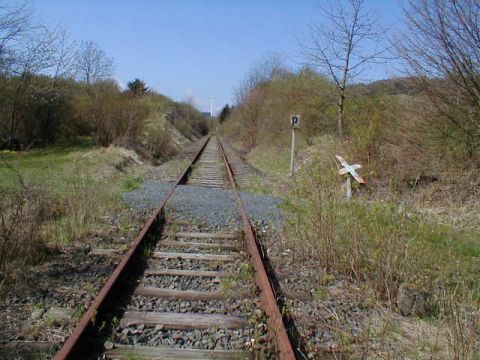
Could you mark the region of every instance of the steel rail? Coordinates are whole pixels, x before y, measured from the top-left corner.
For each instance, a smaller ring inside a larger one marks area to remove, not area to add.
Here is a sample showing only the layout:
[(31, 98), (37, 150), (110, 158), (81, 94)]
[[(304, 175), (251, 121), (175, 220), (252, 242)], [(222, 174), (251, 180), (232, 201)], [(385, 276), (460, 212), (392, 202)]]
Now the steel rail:
[(158, 221), (163, 212), (165, 205), (175, 190), (177, 186), (183, 182), (187, 177), (192, 168), (193, 164), (197, 161), (210, 139), (208, 136), (205, 141), (201, 146), (192, 159), (189, 166), (185, 170), (178, 178), (176, 182), (163, 199), (158, 207), (150, 217), (142, 229), (109, 278), (79, 322), (77, 324), (72, 333), (62, 347), (55, 356), (53, 360), (63, 360), (71, 358), (80, 342), (81, 338), (89, 327), (93, 326), (96, 315), (111, 293), (113, 288), (145, 239), (155, 222)]
[(240, 195), (234, 176), (232, 169), (219, 138), (218, 141), (219, 146), (224, 162), (229, 180), (235, 194), (238, 205), (240, 209), (248, 249), (255, 272), (255, 279), (260, 291), (260, 297), (267, 316), (267, 323), (269, 326), (269, 330), (275, 334), (275, 339), (279, 352), (279, 359), (284, 360), (295, 360), (294, 352), (280, 313), (276, 299), (262, 260), (254, 233), (246, 211), (244, 203)]

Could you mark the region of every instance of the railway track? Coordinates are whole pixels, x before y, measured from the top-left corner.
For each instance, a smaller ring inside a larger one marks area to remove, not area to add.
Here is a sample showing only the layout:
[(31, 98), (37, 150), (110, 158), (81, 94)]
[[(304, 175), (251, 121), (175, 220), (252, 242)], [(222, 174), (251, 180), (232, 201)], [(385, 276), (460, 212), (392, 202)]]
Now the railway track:
[(188, 179), (188, 184), (193, 185), (209, 187), (224, 188), (227, 184), (227, 179), (224, 162), (221, 154), (219, 148), (218, 140), (215, 138), (208, 142), (200, 157), (196, 162)]
[[(238, 190), (232, 169), (223, 147), (218, 138), (213, 136), (206, 139), (176, 183), (149, 219), (136, 239), (74, 330), (56, 356), (55, 360), (70, 359), (284, 359), (295, 359), (266, 271), (262, 262), (253, 231)], [(187, 184), (209, 187), (228, 187), (234, 191), (243, 226), (240, 230), (229, 227), (213, 229), (176, 218), (174, 214), (165, 215), (165, 206), (178, 184)]]

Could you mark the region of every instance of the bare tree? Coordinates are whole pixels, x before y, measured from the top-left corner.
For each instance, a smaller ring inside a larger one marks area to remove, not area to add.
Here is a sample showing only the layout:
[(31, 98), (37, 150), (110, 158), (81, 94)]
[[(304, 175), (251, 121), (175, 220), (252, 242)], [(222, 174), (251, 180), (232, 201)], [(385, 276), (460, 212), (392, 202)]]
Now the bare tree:
[(252, 91), (258, 86), (269, 81), (286, 76), (291, 72), (284, 63), (284, 58), (280, 55), (275, 53), (264, 57), (263, 59), (252, 66), (245, 77), (240, 83), (234, 94), (237, 104), (240, 104), (246, 100)]
[(5, 5), (2, 0), (0, 3), (0, 68), (3, 73), (5, 73), (12, 60), (13, 50), (9, 49), (9, 47), (13, 41), (18, 40), (26, 33), (30, 26), (30, 11), (26, 3), (18, 3), (14, 5)]
[[(54, 46), (55, 47), (54, 52), (53, 58), (54, 62), (53, 74), (52, 75), (55, 81), (59, 78), (67, 78), (72, 75), (74, 63), (75, 49), (76, 44), (74, 41), (70, 40), (66, 30), (62, 27), (58, 27), (53, 31), (55, 39)], [(56, 83), (54, 80), (54, 86)]]
[(310, 65), (319, 68), (331, 77), (336, 86), (338, 94), (338, 133), (341, 138), (344, 132), (345, 92), (350, 81), (360, 75), (365, 69), (367, 65), (385, 61), (386, 47), (381, 45), (386, 32), (381, 27), (377, 17), (365, 9), (364, 0), (331, 0), (324, 6), (319, 6), (318, 11), (320, 18), (318, 22), (312, 23), (309, 27), (309, 43), (301, 45), (302, 50)]
[(262, 112), (266, 105), (265, 101), (268, 93), (268, 85), (270, 81), (288, 76), (291, 72), (285, 64), (282, 56), (278, 54), (270, 54), (252, 66), (244, 78), (240, 83), (234, 94), (236, 103), (246, 125), (245, 128), (248, 140), (248, 146), (253, 147), (257, 144), (258, 136), (260, 125), (260, 119)]
[(65, 29), (61, 26), (54, 28), (51, 32), (51, 68), (46, 69), (45, 73), (49, 75), (49, 78), (36, 77), (29, 92), (29, 109), (28, 113), (36, 115), (30, 115), (24, 122), (24, 130), (25, 140), (41, 142), (41, 143), (52, 142), (57, 136), (60, 125), (66, 97), (65, 83), (60, 80), (72, 77), (75, 42), (70, 40)]
[(429, 133), (435, 132), (443, 139), (447, 138), (466, 148), (468, 157), (472, 158), (480, 146), (480, 0), (409, 0), (404, 10), (408, 30), (396, 42), (398, 53), (406, 62), (409, 68), (409, 73), (430, 101), (433, 113), (429, 122)]
[(262, 113), (265, 107), (268, 94), (267, 83), (262, 83), (253, 89), (246, 100), (238, 108), (242, 116), (243, 121), (246, 125), (244, 130), (247, 135), (248, 142), (247, 144), (251, 149), (257, 145), (259, 132), (260, 132), (261, 118)]
[(108, 57), (104, 51), (93, 41), (85, 41), (81, 43), (75, 55), (75, 59), (74, 68), (79, 78), (89, 84), (93, 83), (97, 81), (111, 77), (113, 74), (113, 59)]

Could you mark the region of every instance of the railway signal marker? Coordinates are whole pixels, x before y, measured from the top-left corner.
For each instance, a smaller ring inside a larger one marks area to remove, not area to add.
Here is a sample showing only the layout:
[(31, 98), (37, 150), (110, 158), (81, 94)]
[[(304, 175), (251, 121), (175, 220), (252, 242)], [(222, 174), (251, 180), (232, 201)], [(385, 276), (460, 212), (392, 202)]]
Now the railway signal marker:
[(290, 118), (290, 125), (292, 129), (292, 137), (291, 154), (290, 171), (290, 175), (293, 176), (294, 172), (294, 168), (295, 138), (295, 129), (298, 129), (300, 126), (300, 122), (301, 116), (299, 115), (291, 115)]
[(361, 168), (360, 164), (349, 165), (341, 156), (335, 155), (338, 161), (342, 164), (343, 168), (339, 169), (338, 173), (341, 175), (345, 175), (348, 174), (345, 185), (345, 190), (346, 198), (350, 200), (352, 193), (351, 178), (353, 178), (360, 184), (366, 184), (365, 180), (355, 171)]
[(299, 115), (291, 115), (290, 119), (291, 125), (291, 127), (295, 129), (300, 127), (300, 122), (301, 116)]

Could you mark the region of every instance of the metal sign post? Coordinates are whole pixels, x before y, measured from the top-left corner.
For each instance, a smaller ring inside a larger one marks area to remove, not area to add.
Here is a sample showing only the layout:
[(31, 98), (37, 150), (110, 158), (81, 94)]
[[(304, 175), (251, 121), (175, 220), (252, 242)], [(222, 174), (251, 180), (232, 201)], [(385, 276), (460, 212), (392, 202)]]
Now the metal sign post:
[(340, 175), (344, 175), (348, 174), (344, 185), (345, 191), (345, 195), (347, 200), (351, 198), (352, 194), (351, 178), (353, 178), (360, 184), (364, 184), (366, 183), (362, 177), (355, 171), (361, 168), (360, 164), (349, 165), (341, 156), (335, 155), (338, 161), (342, 164), (343, 168), (338, 171)]
[(290, 172), (290, 176), (294, 176), (294, 166), (295, 146), (295, 129), (296, 129), (300, 127), (300, 120), (301, 116), (299, 115), (291, 115), (290, 118), (290, 125), (292, 129), (292, 136), (291, 153)]

